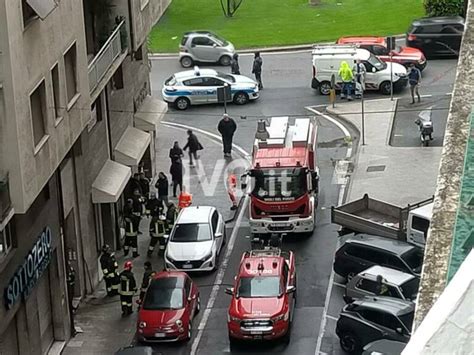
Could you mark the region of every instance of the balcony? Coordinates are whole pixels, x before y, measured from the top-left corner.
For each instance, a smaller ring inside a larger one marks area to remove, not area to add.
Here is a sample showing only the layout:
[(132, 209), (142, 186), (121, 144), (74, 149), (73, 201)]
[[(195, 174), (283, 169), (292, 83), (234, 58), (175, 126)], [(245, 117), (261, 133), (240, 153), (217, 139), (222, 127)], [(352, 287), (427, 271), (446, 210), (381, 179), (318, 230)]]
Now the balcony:
[[(88, 66), (89, 85), (92, 101), (100, 93), (101, 89), (100, 85), (101, 81), (104, 81), (104, 87), (109, 79), (105, 80), (105, 78), (109, 78), (114, 74), (109, 72), (112, 67), (115, 70), (121, 63), (126, 55), (125, 49), (126, 50), (128, 46), (126, 27), (123, 19), (116, 27), (100, 50), (94, 57)], [(97, 90), (99, 86), (100, 90)], [(97, 92), (97, 95), (93, 94)]]
[(4, 220), (8, 215), (12, 207), (10, 196), (9, 182), (8, 173), (4, 174), (1, 174), (0, 177), (0, 223), (4, 221)]

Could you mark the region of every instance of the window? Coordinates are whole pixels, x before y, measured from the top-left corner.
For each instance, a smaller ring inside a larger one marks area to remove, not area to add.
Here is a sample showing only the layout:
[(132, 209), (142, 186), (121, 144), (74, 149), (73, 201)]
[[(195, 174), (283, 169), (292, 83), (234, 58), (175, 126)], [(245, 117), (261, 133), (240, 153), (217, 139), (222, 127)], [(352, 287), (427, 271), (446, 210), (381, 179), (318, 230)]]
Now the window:
[(401, 284), (401, 289), (404, 296), (406, 298), (410, 300), (415, 300), (418, 292), (419, 284), (419, 279), (415, 277), (414, 278), (406, 282), (402, 285)]
[(0, 231), (0, 260), (1, 260), (6, 256), (7, 256), (11, 249), (12, 249), (12, 245), (13, 235), (12, 228), (10, 223), (8, 223), (3, 230)]
[(285, 288), (288, 284), (289, 268), (286, 262), (285, 262), (283, 266), (283, 282), (285, 286)]
[(356, 245), (347, 244), (345, 249), (345, 253), (346, 255), (350, 255), (355, 257), (364, 259), (364, 256), (365, 254), (363, 249)]
[(239, 284), (237, 293), (239, 297), (245, 298), (260, 297), (277, 297), (281, 294), (280, 285), (280, 278), (272, 276), (257, 276), (255, 277), (245, 277), (241, 278)]
[(211, 46), (215, 43), (208, 38), (206, 37), (195, 37), (194, 39), (193, 37), (192, 44), (194, 46), (198, 45), (203, 46)]
[(394, 268), (401, 271), (406, 271), (407, 267), (406, 266), (401, 260), (401, 259), (394, 255), (387, 255), (386, 258), (386, 263), (385, 261), (382, 265), (389, 267)]
[(123, 73), (122, 69), (122, 65), (119, 65), (121, 66), (117, 69), (112, 78), (112, 89), (115, 90), (119, 90), (124, 88)]
[(379, 316), (378, 321), (377, 323), (384, 327), (394, 330), (398, 328), (402, 328), (401, 324), (396, 317), (390, 314), (384, 313), (380, 313)]
[(362, 279), (357, 283), (356, 287), (359, 289), (364, 290), (371, 293), (376, 294), (378, 290), (377, 283), (377, 282), (366, 279)]
[(157, 279), (153, 280), (148, 288), (143, 304), (143, 310), (159, 310), (180, 309), (184, 307), (183, 296), (184, 290), (176, 285), (175, 278), (169, 278), (169, 280), (164, 280)]
[(442, 25), (426, 25), (418, 27), (415, 33), (432, 34), (434, 34), (441, 33), (442, 29)]
[(88, 130), (90, 133), (90, 130), (94, 127), (96, 123), (102, 121), (103, 117), (102, 102), (102, 94), (98, 96), (98, 97), (95, 101), (91, 106), (91, 117), (88, 123)]
[(185, 281), (185, 286), (184, 284), (185, 292), (185, 297), (187, 298), (191, 297), (192, 283), (191, 279), (190, 278), (186, 278)]
[(186, 35), (184, 35), (181, 41), (181, 45), (184, 46), (186, 43), (189, 37)]
[(388, 53), (387, 49), (385, 47), (377, 45), (374, 45), (373, 48), (373, 53), (376, 55), (387, 55)]
[(187, 224), (177, 224), (171, 239), (174, 242), (195, 242), (208, 241), (212, 239), (210, 233), (210, 229), (208, 224), (202, 223), (199, 224), (195, 223), (189, 223)]
[(413, 216), (412, 220), (412, 224), (411, 228), (424, 233), (425, 238), (426, 240), (428, 230), (430, 225), (430, 221), (424, 218), (416, 217), (418, 216)]
[(373, 310), (364, 309), (364, 310), (359, 311), (359, 314), (365, 319), (371, 322), (375, 323), (379, 323), (379, 319), (381, 318), (381, 313)]
[(366, 249), (364, 253), (364, 259), (373, 263), (379, 265), (385, 264), (386, 259), (386, 255), (382, 252), (378, 250), (374, 249)]
[(68, 106), (71, 105), (71, 101), (76, 97), (77, 93), (77, 72), (76, 74), (77, 57), (76, 44), (75, 43), (66, 53), (64, 57), (65, 65), (66, 78), (67, 98)]
[(182, 82), (186, 86), (204, 86), (204, 82), (203, 78), (199, 77), (197, 78), (190, 79)]
[(214, 211), (214, 212), (211, 219), (212, 227), (214, 233), (218, 232), (217, 231), (218, 221), (219, 217), (217, 211)]
[(418, 248), (413, 248), (413, 249), (405, 253), (401, 256), (402, 260), (414, 271), (417, 272), (421, 272), (422, 265), (423, 263), (423, 259), (424, 255), (422, 250)]
[(46, 134), (45, 123), (46, 115), (45, 86), (44, 79), (34, 91), (30, 96), (30, 103), (31, 115), (33, 130), (33, 138), (35, 147), (37, 146)]
[(54, 109), (56, 121), (57, 120), (61, 118), (61, 111), (60, 88), (59, 71), (58, 64), (56, 64), (51, 71), (51, 75), (53, 92), (53, 95)]
[(22, 7), (23, 23), (25, 27), (29, 22), (30, 22), (38, 17), (36, 13), (27, 2), (26, 0), (22, 0)]
[(223, 86), (224, 84), (224, 82), (218, 79), (210, 77), (206, 77), (202, 79), (204, 80), (204, 86)]
[(135, 53), (134, 51), (134, 58), (136, 61), (140, 61), (143, 60), (143, 45), (139, 47)]

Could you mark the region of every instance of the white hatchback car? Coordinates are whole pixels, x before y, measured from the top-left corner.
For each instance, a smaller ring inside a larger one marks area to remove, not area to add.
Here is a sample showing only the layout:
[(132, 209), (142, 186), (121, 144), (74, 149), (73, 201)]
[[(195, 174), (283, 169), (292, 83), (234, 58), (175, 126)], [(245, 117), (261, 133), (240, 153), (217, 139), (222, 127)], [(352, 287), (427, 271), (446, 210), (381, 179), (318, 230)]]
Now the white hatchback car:
[(218, 257), (226, 241), (225, 228), (225, 223), (221, 214), (214, 207), (208, 206), (191, 206), (183, 209), (180, 213), (171, 231), (164, 256), (166, 270), (197, 271), (211, 271), (216, 269)]
[(167, 103), (172, 104), (179, 110), (185, 110), (191, 105), (217, 103), (222, 101), (218, 101), (217, 89), (229, 84), (231, 91), (231, 101), (239, 105), (245, 104), (251, 100), (256, 100), (259, 96), (259, 91), (258, 84), (250, 78), (244, 76), (224, 73), (211, 69), (200, 69), (196, 66), (193, 70), (184, 71), (176, 73), (165, 81), (162, 91), (163, 98)]

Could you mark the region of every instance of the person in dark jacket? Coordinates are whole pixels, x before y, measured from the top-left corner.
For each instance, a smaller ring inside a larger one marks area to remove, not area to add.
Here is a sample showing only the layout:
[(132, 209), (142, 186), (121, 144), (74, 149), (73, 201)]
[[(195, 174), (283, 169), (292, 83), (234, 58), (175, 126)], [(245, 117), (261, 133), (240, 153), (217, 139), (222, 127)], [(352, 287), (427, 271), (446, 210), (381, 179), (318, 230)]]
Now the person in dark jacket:
[(172, 164), (174, 160), (180, 159), (184, 156), (183, 151), (179, 145), (180, 144), (176, 141), (175, 141), (172, 148), (170, 149), (169, 156), (171, 160), (171, 162)]
[(158, 199), (167, 206), (168, 203), (169, 183), (167, 178), (164, 172), (160, 172), (156, 183), (155, 186), (158, 192)]
[(148, 287), (156, 272), (152, 269), (152, 265), (151, 262), (147, 261), (144, 264), (144, 273), (141, 286), (141, 290), (139, 298), (142, 303)]
[(416, 67), (414, 63), (410, 63), (410, 68), (408, 74), (410, 89), (411, 96), (412, 100), (411, 104), (415, 104), (415, 92), (417, 96), (417, 98), (419, 104), (421, 102), (421, 98), (419, 92), (419, 88), (421, 81), (421, 71), (417, 68)]
[(240, 75), (240, 69), (238, 59), (238, 54), (236, 53), (235, 52), (231, 61), (231, 73), (233, 74)]
[(146, 197), (146, 199), (149, 195), (150, 189), (150, 180), (146, 177), (144, 172), (141, 172), (139, 175), (139, 181), (141, 189), (142, 197)]
[(142, 185), (140, 181), (140, 174), (136, 172), (130, 180), (127, 186), (127, 192), (126, 197), (129, 198), (131, 198), (134, 194), (136, 189), (137, 190), (138, 190), (141, 196), (143, 194), (142, 187)]
[(170, 202), (167, 207), (166, 220), (166, 233), (169, 234), (177, 218), (178, 214), (178, 212), (175, 205), (171, 202)]
[(181, 193), (182, 190), (183, 176), (183, 168), (181, 160), (175, 160), (171, 165), (170, 169), (170, 173), (172, 177), (173, 191), (173, 197), (177, 197), (177, 189), (178, 185)]
[(254, 57), (253, 65), (252, 69), (252, 73), (254, 74), (258, 84), (260, 90), (263, 89), (263, 85), (262, 83), (261, 76), (263, 61), (260, 55), (260, 52), (255, 52)]
[(185, 150), (190, 149), (188, 150), (189, 158), (189, 165), (193, 167), (193, 156), (197, 162), (198, 158), (197, 151), (202, 149), (202, 146), (197, 137), (192, 131), (193, 130), (189, 130), (187, 131), (188, 137), (187, 142), (185, 146), (184, 145), (183, 150)]
[(233, 136), (237, 128), (237, 126), (235, 122), (229, 115), (225, 113), (219, 123), (217, 128), (222, 137), (224, 157), (231, 157), (232, 144)]

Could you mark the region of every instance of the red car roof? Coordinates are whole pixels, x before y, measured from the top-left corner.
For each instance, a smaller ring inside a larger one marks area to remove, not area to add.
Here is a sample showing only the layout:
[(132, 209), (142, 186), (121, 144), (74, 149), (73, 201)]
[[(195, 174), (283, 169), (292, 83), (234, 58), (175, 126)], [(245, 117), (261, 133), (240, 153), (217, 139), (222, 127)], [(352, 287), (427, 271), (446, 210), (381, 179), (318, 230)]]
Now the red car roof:
[(286, 259), (280, 256), (270, 256), (268, 257), (244, 257), (241, 264), (240, 268), (239, 277), (262, 276), (279, 276), (281, 268)]
[(386, 45), (384, 37), (368, 36), (354, 36), (352, 37), (342, 37), (338, 39), (337, 44), (377, 44), (385, 46)]

